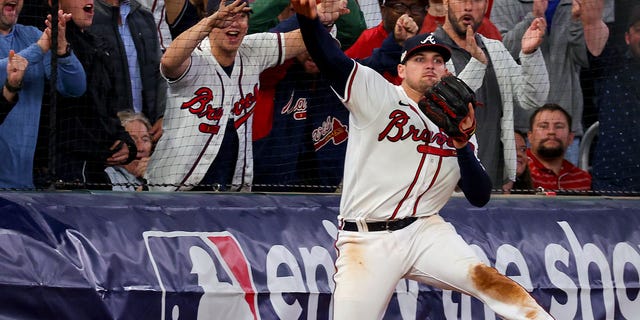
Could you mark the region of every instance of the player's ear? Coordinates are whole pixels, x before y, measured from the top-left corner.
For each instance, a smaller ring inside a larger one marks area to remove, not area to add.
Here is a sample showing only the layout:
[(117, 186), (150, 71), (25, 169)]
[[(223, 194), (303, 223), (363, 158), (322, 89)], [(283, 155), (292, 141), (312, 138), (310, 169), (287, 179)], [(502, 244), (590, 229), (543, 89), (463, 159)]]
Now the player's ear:
[(405, 79), (406, 77), (405, 73), (406, 69), (406, 65), (402, 64), (398, 64), (397, 67), (398, 76), (402, 79)]

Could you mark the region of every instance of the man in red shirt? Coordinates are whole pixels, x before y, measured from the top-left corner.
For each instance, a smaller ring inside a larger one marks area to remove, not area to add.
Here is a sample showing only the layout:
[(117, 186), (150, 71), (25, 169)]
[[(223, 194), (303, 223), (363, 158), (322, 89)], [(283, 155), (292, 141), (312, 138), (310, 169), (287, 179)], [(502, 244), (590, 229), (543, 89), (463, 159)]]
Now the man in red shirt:
[(527, 135), (530, 142), (530, 148), (527, 152), (533, 185), (536, 188), (541, 187), (547, 190), (591, 190), (591, 174), (575, 166), (564, 158), (565, 153), (574, 136), (570, 129), (572, 122), (571, 117), (560, 105), (548, 103), (536, 110), (530, 118), (530, 130)]

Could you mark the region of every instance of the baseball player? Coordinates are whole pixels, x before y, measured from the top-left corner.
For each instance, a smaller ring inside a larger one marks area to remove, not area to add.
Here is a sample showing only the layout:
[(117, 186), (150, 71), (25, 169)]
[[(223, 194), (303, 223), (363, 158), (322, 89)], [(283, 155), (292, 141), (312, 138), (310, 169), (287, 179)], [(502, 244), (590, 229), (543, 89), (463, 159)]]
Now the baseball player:
[[(169, 81), (168, 102), (164, 117), (164, 134), (157, 146), (149, 163), (146, 178), (152, 190), (188, 190), (198, 184), (218, 186), (224, 191), (229, 184), (232, 190), (248, 190), (252, 182), (253, 168), (251, 133), (253, 111), (259, 86), (259, 74), (266, 68), (283, 63), (287, 59), (304, 52), (305, 48), (298, 30), (283, 34), (277, 33), (260, 33), (247, 36), (249, 7), (247, 0), (222, 1), (212, 15), (205, 18), (176, 38), (162, 57), (161, 66), (162, 75)], [(337, 11), (331, 5), (339, 6), (337, 1), (327, 1), (323, 8), (330, 12)]]
[[(455, 290), (478, 298), (499, 315), (508, 319), (553, 319), (520, 285), (481, 262), (470, 247), (438, 213), (458, 186), (473, 206), (484, 206), (490, 199), (491, 182), (476, 156), (475, 120), (472, 102), (468, 104), (468, 114), (457, 125), (462, 134), (452, 137), (430, 120), (422, 108), (426, 93), (430, 88), (441, 86), (439, 79), (448, 73), (445, 64), (452, 54), (430, 34), (422, 34), (406, 40), (397, 73), (404, 79), (399, 87), (392, 85), (376, 72), (355, 62), (331, 45), (331, 38), (318, 20), (314, 0), (292, 0), (307, 49), (320, 70), (332, 83), (333, 88), (350, 112), (349, 139), (346, 154), (343, 191), (340, 208), (335, 283), (333, 319), (381, 319), (398, 281), (404, 277), (445, 289)], [(443, 104), (453, 100), (444, 96)]]

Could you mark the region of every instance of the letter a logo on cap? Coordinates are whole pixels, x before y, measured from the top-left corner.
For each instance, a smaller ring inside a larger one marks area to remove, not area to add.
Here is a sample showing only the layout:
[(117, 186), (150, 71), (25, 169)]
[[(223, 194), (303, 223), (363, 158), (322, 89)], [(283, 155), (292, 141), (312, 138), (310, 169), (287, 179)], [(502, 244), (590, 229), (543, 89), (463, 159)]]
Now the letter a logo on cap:
[(451, 56), (451, 52), (447, 46), (440, 43), (439, 42), (435, 35), (431, 33), (432, 34), (420, 34), (410, 38), (405, 41), (403, 49), (405, 49), (401, 55), (401, 63), (403, 64), (412, 56), (418, 52), (428, 50), (437, 52), (441, 54), (445, 62), (449, 60)]
[(434, 38), (433, 34), (429, 34), (424, 40), (419, 43), (424, 44), (428, 43), (432, 44), (436, 44), (435, 38)]

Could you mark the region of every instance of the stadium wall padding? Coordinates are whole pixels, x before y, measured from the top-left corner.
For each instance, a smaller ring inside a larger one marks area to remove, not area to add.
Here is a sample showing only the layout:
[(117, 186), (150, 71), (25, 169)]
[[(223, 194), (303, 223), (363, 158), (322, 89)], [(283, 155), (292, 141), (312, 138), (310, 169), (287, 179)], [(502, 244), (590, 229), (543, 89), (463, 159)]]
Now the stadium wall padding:
[[(0, 319), (330, 319), (333, 283), (339, 195), (192, 193), (38, 192), (0, 192)], [(483, 260), (520, 283), (557, 319), (638, 319), (640, 312), (640, 199), (591, 197), (494, 196), (486, 207), (472, 208), (463, 197), (453, 197), (441, 213), (472, 246)], [(454, 292), (432, 288), (412, 281), (400, 280), (384, 319), (495, 319), (495, 315), (477, 300)]]

